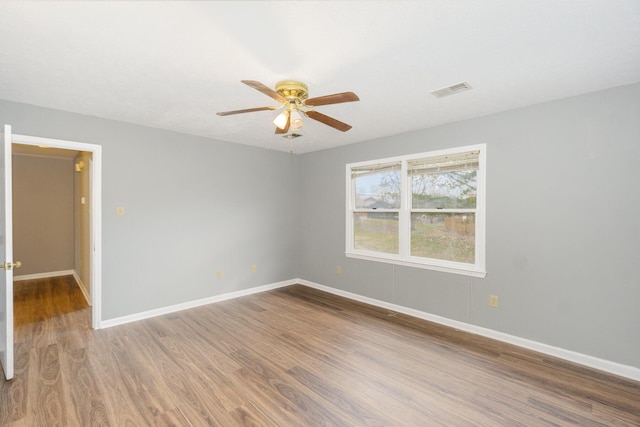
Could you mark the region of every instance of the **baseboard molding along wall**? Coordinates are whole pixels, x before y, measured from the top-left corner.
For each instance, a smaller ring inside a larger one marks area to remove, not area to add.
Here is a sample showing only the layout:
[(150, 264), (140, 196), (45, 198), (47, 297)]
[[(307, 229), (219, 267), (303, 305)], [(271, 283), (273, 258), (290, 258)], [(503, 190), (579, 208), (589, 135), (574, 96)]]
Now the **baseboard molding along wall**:
[(38, 279), (48, 278), (55, 277), (70, 275), (76, 275), (74, 270), (64, 270), (60, 271), (48, 272), (32, 274), (16, 276), (13, 277), (14, 282), (19, 281)]
[(214, 296), (192, 301), (160, 308), (117, 318), (101, 321), (100, 328), (106, 328), (124, 324), (184, 310), (214, 303), (271, 290), (299, 283), (299, 280), (294, 279), (238, 291), (232, 292)]
[(616, 375), (640, 382), (640, 369), (572, 351), (526, 339), (463, 322), (450, 319), (406, 307), (370, 298), (311, 282), (300, 278), (297, 283), (313, 288), (350, 299), (386, 309), (436, 323), (460, 330), (500, 341), (545, 354)]
[(91, 298), (89, 297), (89, 293), (87, 287), (80, 278), (76, 271), (74, 269), (73, 271), (73, 275), (82, 292), (85, 299), (88, 305), (91, 306)]
[(572, 351), (496, 331), (471, 324), (450, 319), (402, 306), (382, 301), (301, 279), (289, 280), (197, 300), (112, 319), (101, 322), (100, 327), (107, 328), (153, 317), (240, 297), (263, 292), (295, 284), (299, 284), (346, 298), (443, 325), (459, 330), (493, 339), (545, 354), (633, 380), (640, 381), (640, 369)]
[[(205, 305), (275, 289), (295, 284), (300, 284), (336, 295), (436, 323), (460, 330), (511, 344), (596, 369), (634, 380), (640, 382), (640, 369), (553, 346), (522, 338), (471, 324), (450, 319), (402, 306), (382, 301), (301, 279), (292, 279), (266, 285), (183, 303), (108, 320), (100, 322), (99, 328), (106, 328)], [(20, 281), (72, 275), (78, 283), (85, 298), (90, 304), (86, 287), (80, 279), (75, 270), (64, 270), (60, 271), (14, 276), (14, 281)]]

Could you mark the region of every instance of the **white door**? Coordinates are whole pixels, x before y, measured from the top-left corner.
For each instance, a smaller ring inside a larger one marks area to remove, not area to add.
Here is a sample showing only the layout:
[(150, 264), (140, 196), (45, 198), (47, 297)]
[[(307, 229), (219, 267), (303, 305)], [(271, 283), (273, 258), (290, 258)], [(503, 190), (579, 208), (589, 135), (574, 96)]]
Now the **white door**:
[(13, 378), (14, 373), (13, 348), (13, 267), (12, 216), (12, 184), (11, 129), (10, 125), (5, 125), (2, 133), (0, 151), (0, 202), (3, 206), (0, 210), (0, 268), (0, 316), (0, 361), (7, 380)]

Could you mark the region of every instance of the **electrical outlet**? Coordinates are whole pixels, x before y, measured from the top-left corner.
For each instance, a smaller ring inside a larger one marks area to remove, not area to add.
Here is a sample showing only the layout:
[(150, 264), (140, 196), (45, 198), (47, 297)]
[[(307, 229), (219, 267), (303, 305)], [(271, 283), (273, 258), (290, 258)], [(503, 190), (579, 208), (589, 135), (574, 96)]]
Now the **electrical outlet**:
[(256, 265), (252, 265), (251, 268), (251, 272), (255, 273), (257, 271), (257, 267)]
[(338, 265), (336, 268), (336, 273), (337, 275), (341, 275), (342, 271), (341, 266)]
[(499, 296), (494, 295), (490, 295), (489, 298), (489, 305), (492, 307), (496, 308), (499, 306), (498, 297)]
[(222, 271), (218, 271), (217, 274), (217, 279), (222, 279), (223, 275)]

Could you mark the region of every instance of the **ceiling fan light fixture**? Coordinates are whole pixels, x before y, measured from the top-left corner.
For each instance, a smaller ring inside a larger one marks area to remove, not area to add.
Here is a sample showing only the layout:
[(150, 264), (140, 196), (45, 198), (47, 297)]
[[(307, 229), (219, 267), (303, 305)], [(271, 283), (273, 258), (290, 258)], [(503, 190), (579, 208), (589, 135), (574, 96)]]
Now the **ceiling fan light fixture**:
[(281, 112), (273, 121), (274, 125), (278, 127), (280, 129), (285, 129), (286, 126), (289, 118), (289, 114), (290, 114), (288, 110)]
[(290, 113), (290, 125), (292, 129), (297, 130), (295, 129), (300, 129), (303, 125), (303, 120), (302, 116), (298, 110), (292, 110)]
[(291, 129), (295, 130), (303, 127), (303, 116), (324, 124), (342, 132), (350, 130), (351, 126), (331, 117), (309, 108), (327, 105), (358, 101), (358, 96), (352, 92), (342, 92), (308, 99), (308, 89), (306, 84), (296, 81), (282, 81), (276, 84), (276, 91), (258, 81), (250, 80), (241, 80), (241, 82), (256, 90), (270, 97), (279, 103), (280, 107), (270, 106), (218, 112), (217, 116), (223, 116), (270, 110), (284, 110), (272, 121), (276, 127), (276, 134), (285, 134)]

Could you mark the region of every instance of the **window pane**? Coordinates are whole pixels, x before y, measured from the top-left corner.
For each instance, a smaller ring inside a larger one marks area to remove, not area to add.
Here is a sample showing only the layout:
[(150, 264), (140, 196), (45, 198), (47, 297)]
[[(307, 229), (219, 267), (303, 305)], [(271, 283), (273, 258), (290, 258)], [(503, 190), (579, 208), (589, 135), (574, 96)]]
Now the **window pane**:
[(478, 159), (478, 152), (459, 153), (459, 154), (414, 160), (409, 162), (409, 170), (412, 188), (412, 208), (417, 209), (448, 209), (476, 208)]
[(398, 213), (388, 212), (356, 212), (354, 215), (354, 248), (358, 249), (389, 253), (398, 254), (399, 241), (398, 236)]
[(415, 256), (473, 264), (475, 263), (475, 214), (447, 213), (411, 213), (411, 255)]
[(356, 209), (398, 209), (400, 206), (400, 163), (372, 166), (365, 168), (354, 168), (352, 171), (352, 178), (355, 184), (355, 205)]

